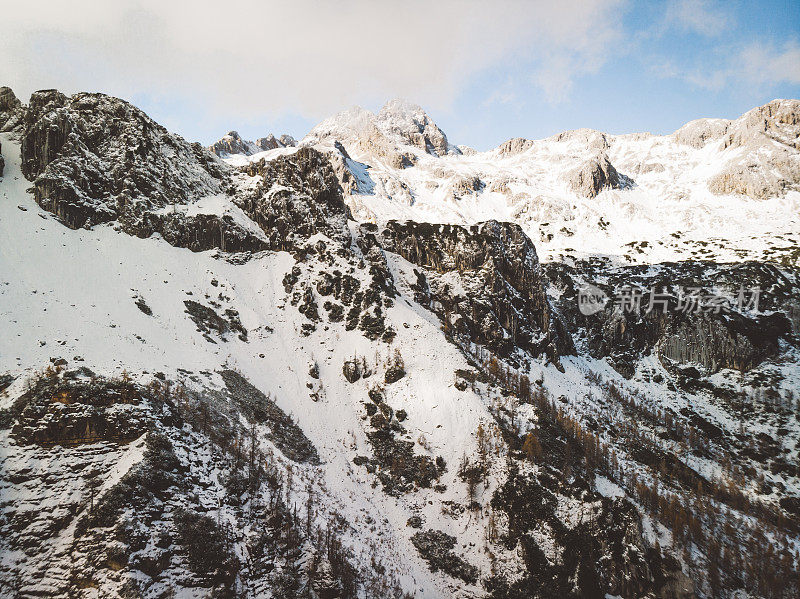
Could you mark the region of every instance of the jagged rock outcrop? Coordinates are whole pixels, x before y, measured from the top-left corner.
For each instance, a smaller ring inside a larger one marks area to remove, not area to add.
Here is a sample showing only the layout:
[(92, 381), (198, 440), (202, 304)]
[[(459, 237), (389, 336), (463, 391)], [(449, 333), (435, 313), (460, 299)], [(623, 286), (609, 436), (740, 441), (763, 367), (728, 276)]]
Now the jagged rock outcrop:
[(446, 328), (454, 335), (488, 347), (504, 357), (511, 357), (517, 346), (535, 355), (545, 355), (558, 364), (558, 356), (573, 353), (572, 339), (551, 310), (544, 289), (541, 271), (534, 246), (518, 225), (491, 221), (470, 227), (409, 222), (390, 221), (383, 227), (366, 224), (361, 226), (363, 242), (367, 247), (374, 243), (387, 251), (395, 253), (421, 268), (415, 285), (418, 301), (429, 306), (444, 319)]
[(508, 140), (496, 148), (496, 152), (501, 156), (507, 156), (519, 154), (524, 152), (531, 148), (535, 143), (531, 140), (519, 137), (516, 137)]
[[(521, 550), (525, 567), (520, 575), (509, 579), (499, 573), (487, 581), (488, 597), (516, 599), (531, 597), (658, 597), (662, 599), (689, 599), (695, 596), (692, 582), (681, 570), (679, 562), (644, 543), (641, 519), (634, 505), (628, 500), (586, 495), (581, 491), (584, 472), (576, 473), (572, 486), (559, 483), (551, 474), (525, 475), (513, 465), (507, 479), (494, 493), (491, 502), (493, 508), (508, 516), (508, 535), (502, 540), (508, 548)], [(584, 507), (590, 514), (589, 519), (569, 528), (557, 517), (557, 509), (568, 497), (570, 501), (587, 502)], [(539, 431), (550, 462), (563, 458), (560, 440), (544, 433), (544, 428)], [(540, 545), (536, 530), (553, 530), (554, 544)], [(555, 548), (560, 560), (548, 559)]]
[(301, 141), (301, 145), (320, 145), (341, 146), (351, 156), (362, 156), (382, 161), (392, 168), (406, 168), (414, 165), (418, 158), (411, 152), (403, 149), (400, 140), (391, 138), (381, 127), (375, 114), (360, 107), (354, 107), (322, 122), (309, 132)]
[(257, 223), (268, 237), (267, 246), (275, 250), (290, 250), (296, 248), (297, 244), (317, 233), (322, 233), (346, 246), (351, 242), (347, 222), (349, 210), (344, 203), (341, 188), (331, 165), (323, 153), (309, 147), (301, 147), (297, 152), (268, 161), (263, 160), (247, 165), (243, 170), (248, 176), (261, 178), (257, 185), (243, 187), (233, 200), (253, 221)]
[(276, 138), (272, 133), (267, 136), (256, 140), (255, 145), (262, 151), (284, 147), (294, 147), (297, 145), (297, 141), (292, 136), (285, 134), (281, 135), (280, 138)]
[(194, 214), (188, 215), (182, 212), (157, 211), (144, 213), (136, 220), (126, 225), (126, 231), (141, 238), (147, 238), (157, 233), (166, 241), (175, 247), (184, 247), (196, 252), (211, 250), (217, 248), (225, 252), (252, 252), (268, 249), (269, 245), (264, 234), (254, 224), (250, 226), (230, 214)]
[(477, 175), (463, 175), (455, 178), (451, 185), (451, 196), (455, 199), (459, 199), (465, 196), (481, 192), (485, 187), (484, 183)]
[(570, 189), (574, 192), (588, 198), (593, 198), (604, 189), (619, 189), (624, 181), (603, 151), (587, 161), (582, 165), (566, 174), (565, 179)]
[[(125, 231), (143, 238), (157, 233), (170, 243), (196, 251), (218, 248), (230, 252), (292, 248), (292, 238), (302, 239), (321, 231), (334, 239), (349, 240), (346, 223), (348, 213), (341, 196), (341, 188), (325, 155), (306, 147), (293, 155), (251, 165), (245, 169), (251, 177), (261, 177), (261, 184), (236, 187), (232, 181), (233, 170), (200, 147), (166, 131), (129, 103), (100, 94), (78, 94), (70, 98), (52, 89), (35, 93), (26, 112), (22, 141), (22, 171), (34, 184), (34, 196), (41, 206), (57, 215), (66, 225), (76, 228), (117, 220)], [(227, 150), (242, 149), (235, 144), (246, 143), (232, 131)], [(209, 208), (194, 206), (200, 199), (218, 197)], [(294, 140), (285, 135), (279, 143), (290, 143)]]
[(415, 165), (421, 155), (439, 156), (462, 153), (457, 147), (450, 145), (445, 134), (420, 106), (401, 100), (391, 100), (376, 114), (359, 107), (354, 107), (324, 121), (315, 127), (300, 143), (304, 145), (331, 145), (338, 141), (351, 156), (368, 161), (379, 160), (396, 169), (405, 168)]
[(767, 139), (800, 151), (800, 100), (790, 99), (776, 99), (762, 106), (754, 108), (732, 122), (726, 131), (727, 135), (723, 141), (723, 147), (742, 147), (755, 143), (762, 145)]
[(21, 102), (15, 95), (11, 88), (4, 86), (0, 88), (0, 132), (7, 131), (13, 131), (21, 125), (23, 114), (23, 108)]
[(208, 148), (211, 152), (222, 158), (228, 157), (234, 155), (240, 155), (249, 156), (260, 152), (283, 147), (293, 147), (297, 145), (296, 140), (289, 135), (284, 134), (280, 138), (276, 138), (273, 134), (258, 139), (254, 142), (245, 140), (235, 131), (231, 131)]
[(738, 314), (684, 313), (677, 310), (674, 303), (670, 311), (637, 314), (614, 307), (597, 319), (598, 326), (591, 326), (593, 334), (589, 340), (589, 350), (597, 357), (610, 356), (622, 374), (630, 375), (631, 358), (638, 352), (643, 354), (654, 348), (662, 362), (701, 366), (710, 373), (725, 368), (747, 371), (778, 352), (778, 339), (790, 331), (788, 320), (781, 315), (750, 318)]
[(2, 177), (4, 171), (5, 163), (4, 159), (2, 155), (2, 144), (0, 144), (0, 177)]
[(101, 94), (82, 93), (68, 97), (54, 89), (33, 93), (25, 115), (21, 146), (23, 174), (33, 182), (34, 196), (39, 205), (58, 216), (64, 223), (73, 228), (86, 227), (117, 219), (135, 221), (142, 213), (174, 204), (191, 203), (204, 196), (221, 193), (224, 187), (228, 169), (209, 154), (198, 144), (190, 144), (157, 124), (144, 113), (127, 102)]
[(326, 148), (323, 150), (335, 173), (341, 187), (345, 195), (359, 194), (364, 193), (368, 194), (373, 192), (375, 188), (375, 182), (368, 173), (368, 166), (352, 159), (342, 144), (335, 141), (332, 148)]
[(697, 314), (694, 318), (676, 319), (668, 325), (660, 337), (657, 348), (659, 356), (680, 364), (700, 364), (710, 372), (715, 372), (722, 368), (731, 368), (742, 371), (747, 371), (778, 352), (778, 339), (791, 331), (788, 320), (780, 314), (755, 318), (747, 318), (734, 313), (724, 318), (715, 318), (707, 314)]
[(32, 444), (48, 447), (58, 444), (63, 447), (107, 441), (122, 443), (129, 442), (146, 432), (148, 420), (140, 394), (133, 386), (122, 382), (108, 382), (92, 384), (78, 379), (65, 381), (55, 377), (40, 379), (35, 386), (18, 400), (19, 410), (11, 433), (19, 443)]
[(718, 195), (732, 194), (743, 195), (756, 199), (765, 199), (777, 196), (783, 196), (788, 191), (800, 189), (800, 157), (795, 150), (780, 149), (770, 154), (762, 154), (756, 149), (741, 160), (731, 161), (718, 173), (708, 180), (708, 187), (711, 192)]
[(609, 148), (608, 139), (604, 133), (592, 129), (584, 128), (566, 131), (551, 137), (548, 140), (565, 143), (571, 143), (583, 148), (585, 148), (599, 152), (606, 152)]

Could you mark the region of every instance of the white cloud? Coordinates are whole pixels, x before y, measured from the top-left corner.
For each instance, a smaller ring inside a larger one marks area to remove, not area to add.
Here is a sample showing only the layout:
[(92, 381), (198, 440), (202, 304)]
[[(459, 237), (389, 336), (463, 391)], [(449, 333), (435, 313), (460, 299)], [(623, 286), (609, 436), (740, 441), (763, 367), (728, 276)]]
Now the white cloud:
[(668, 6), (666, 12), (666, 24), (676, 24), (687, 31), (692, 31), (710, 37), (719, 35), (732, 24), (724, 6), (709, 0), (674, 0)]
[(652, 68), (664, 78), (682, 79), (701, 89), (717, 91), (733, 86), (745, 86), (758, 95), (768, 93), (776, 86), (783, 84), (800, 85), (800, 45), (792, 39), (781, 45), (763, 42), (754, 42), (746, 46), (729, 47), (724, 54), (725, 58), (715, 66), (699, 64), (683, 68), (670, 61), (654, 64)]
[(436, 107), (447, 107), (474, 75), (511, 59), (530, 66), (534, 79), (551, 98), (566, 94), (577, 76), (599, 69), (621, 34), (616, 16), (622, 0), (599, 0), (562, 2), (507, 0), (492, 3), (474, 0), (381, 2), (357, 0), (331, 2), (246, 0), (237, 2), (128, 0), (101, 3), (91, 0), (18, 3), (4, 7), (0, 33), (0, 84), (12, 85), (22, 98), (39, 87), (57, 87), (65, 91), (98, 90), (126, 97), (142, 94), (163, 98), (196, 96), (208, 110), (224, 110), (236, 118), (293, 113), (319, 118), (354, 103), (373, 104), (400, 95)]
[(757, 85), (771, 86), (781, 83), (800, 84), (800, 45), (795, 41), (789, 41), (781, 47), (771, 44), (755, 43), (748, 46), (741, 51), (739, 55), (738, 65), (733, 65), (733, 68), (740, 68), (742, 78)]

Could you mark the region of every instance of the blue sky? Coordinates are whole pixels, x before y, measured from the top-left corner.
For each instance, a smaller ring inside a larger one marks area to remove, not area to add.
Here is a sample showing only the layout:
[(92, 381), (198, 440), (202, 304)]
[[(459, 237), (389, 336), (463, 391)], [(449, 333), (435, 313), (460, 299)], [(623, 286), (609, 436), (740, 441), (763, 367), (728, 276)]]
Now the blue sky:
[(588, 127), (615, 133), (638, 131), (669, 133), (690, 119), (709, 116), (733, 118), (776, 97), (800, 98), (800, 1), (755, 2), (700, 0), (637, 3), (629, 0), (568, 0), (561, 2), (502, 0), (492, 3), (464, 0), (381, 2), (353, 0), (325, 3), (302, 0), (258, 2), (251, 0), (225, 5), (207, 0), (164, 4), (148, 0), (122, 0), (102, 7), (88, 0), (67, 4), (55, 2), (10, 8), (0, 39), (0, 84), (10, 85), (24, 101), (34, 89), (56, 87), (65, 91), (103, 91), (131, 100), (164, 125), (192, 140), (210, 143), (232, 128), (251, 139), (270, 133), (289, 133), (299, 138), (323, 118), (357, 103), (375, 111), (391, 97), (403, 97), (422, 105), (453, 141), (486, 150), (513, 136), (539, 138), (571, 128)]
[[(778, 97), (800, 99), (800, 1), (704, 3), (719, 24), (705, 29), (666, 19), (667, 5), (660, 3), (630, 3), (619, 14), (626, 39), (609, 49), (608, 58), (597, 71), (577, 76), (568, 92), (555, 99), (544, 94), (526, 74), (531, 66), (523, 61), (511, 61), (476, 75), (455, 101), (452, 113), (444, 112), (433, 116), (452, 138), (484, 148), (494, 146), (511, 136), (541, 138), (568, 129), (587, 127), (614, 133), (648, 131), (659, 134), (672, 132), (690, 119), (704, 117), (734, 118), (753, 107)], [(769, 61), (783, 55), (795, 63), (777, 73), (762, 72), (762, 59)], [(487, 90), (501, 90), (496, 100), (487, 102)], [(751, 56), (754, 64), (744, 64)]]

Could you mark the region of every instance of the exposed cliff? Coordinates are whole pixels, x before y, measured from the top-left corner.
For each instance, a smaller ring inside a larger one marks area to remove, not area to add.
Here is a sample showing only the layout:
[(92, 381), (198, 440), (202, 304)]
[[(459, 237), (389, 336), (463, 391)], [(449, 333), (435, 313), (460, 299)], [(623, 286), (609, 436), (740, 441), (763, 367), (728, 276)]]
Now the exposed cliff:
[(26, 110), (22, 138), (22, 172), (33, 184), (36, 201), (71, 227), (82, 227), (117, 219), (134, 220), (145, 211), (192, 202), (208, 195), (221, 193), (225, 185), (228, 167), (216, 161), (197, 144), (190, 144), (154, 122), (141, 111), (124, 101), (100, 94), (78, 94), (68, 97), (54, 90), (35, 92)]
[(349, 244), (350, 235), (347, 223), (349, 212), (343, 201), (341, 188), (331, 165), (325, 156), (315, 149), (304, 147), (293, 154), (279, 157), (270, 162), (263, 160), (249, 165), (242, 170), (251, 180), (238, 186), (234, 201), (268, 236), (270, 249), (291, 249), (295, 241), (320, 233), (345, 245)]
[(517, 347), (536, 356), (545, 355), (558, 364), (558, 356), (573, 352), (572, 341), (560, 323), (551, 312), (544, 288), (541, 271), (534, 246), (518, 226), (492, 221), (471, 227), (390, 221), (383, 227), (361, 225), (366, 244), (374, 241), (385, 250), (398, 254), (420, 268), (416, 290), (420, 302), (429, 306), (440, 315), (449, 331), (473, 343), (485, 345), (504, 357), (512, 358)]
[[(709, 265), (695, 262), (673, 263), (644, 268), (638, 267), (609, 268), (592, 261), (583, 261), (573, 268), (560, 264), (548, 264), (545, 270), (551, 283), (558, 291), (557, 309), (573, 334), (582, 337), (586, 350), (598, 357), (609, 357), (616, 368), (627, 376), (632, 376), (638, 358), (654, 351), (668, 364), (697, 365), (712, 373), (727, 368), (746, 371), (778, 353), (781, 338), (796, 344), (791, 318), (795, 309), (792, 297), (799, 290), (795, 273), (789, 278), (776, 267), (754, 263), (715, 266), (709, 281)], [(605, 306), (597, 313), (581, 314), (578, 295), (585, 282), (594, 285), (607, 295)], [(760, 312), (742, 310), (736, 304), (741, 289), (744, 307), (753, 300), (754, 288), (764, 294), (758, 296)], [(724, 303), (715, 300), (713, 290), (717, 290)], [(691, 293), (695, 300), (685, 298)]]

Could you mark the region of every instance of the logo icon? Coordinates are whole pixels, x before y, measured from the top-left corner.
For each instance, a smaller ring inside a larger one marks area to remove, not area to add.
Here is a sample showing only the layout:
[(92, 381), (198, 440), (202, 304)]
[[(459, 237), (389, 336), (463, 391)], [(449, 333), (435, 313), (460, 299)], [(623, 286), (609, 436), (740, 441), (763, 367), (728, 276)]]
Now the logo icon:
[(587, 316), (591, 315), (603, 310), (608, 300), (608, 298), (604, 291), (593, 285), (589, 284), (585, 284), (579, 289), (578, 296), (578, 306), (581, 313)]

